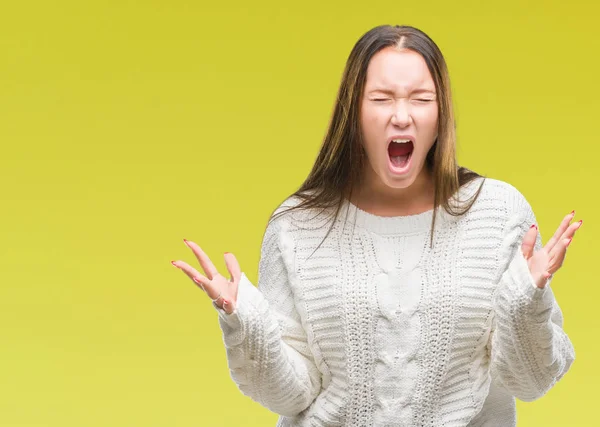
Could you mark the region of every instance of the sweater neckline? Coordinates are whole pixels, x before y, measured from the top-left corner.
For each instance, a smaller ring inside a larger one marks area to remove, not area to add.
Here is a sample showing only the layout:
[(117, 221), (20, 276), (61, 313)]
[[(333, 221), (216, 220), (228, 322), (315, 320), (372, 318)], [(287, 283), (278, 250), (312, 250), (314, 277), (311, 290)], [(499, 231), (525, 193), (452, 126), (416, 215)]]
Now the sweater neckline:
[[(399, 216), (392, 216), (388, 217), (372, 214), (359, 208), (344, 197), (342, 205), (342, 217), (346, 212), (345, 221), (360, 227), (382, 235), (413, 234), (423, 232), (431, 229), (431, 225), (434, 213), (434, 208), (418, 214)], [(478, 177), (458, 189), (451, 199), (454, 206), (456, 201), (470, 199), (480, 182), (485, 180), (485, 177)], [(457, 220), (458, 217), (447, 212), (443, 206), (439, 206), (435, 208), (436, 218), (435, 228), (442, 227), (447, 224)]]
[[(430, 229), (433, 216), (434, 208), (417, 214), (397, 216), (381, 216), (370, 213), (359, 208), (347, 199), (343, 199), (342, 214), (347, 213), (345, 220), (349, 223), (379, 234), (391, 235), (392, 234), (411, 234), (424, 231)], [(446, 221), (447, 217), (445, 210), (437, 208), (436, 229), (440, 222)]]

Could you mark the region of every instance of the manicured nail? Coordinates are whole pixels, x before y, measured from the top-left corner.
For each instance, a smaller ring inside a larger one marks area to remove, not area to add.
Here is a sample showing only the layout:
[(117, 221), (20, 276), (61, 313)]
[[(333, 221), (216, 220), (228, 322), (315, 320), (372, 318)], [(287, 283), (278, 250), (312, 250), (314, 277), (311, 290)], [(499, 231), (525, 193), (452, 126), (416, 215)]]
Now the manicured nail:
[(571, 215), (575, 216), (573, 215), (575, 215), (575, 211), (574, 209), (571, 213)]
[(171, 264), (177, 268), (180, 269), (180, 267), (178, 267), (175, 263), (175, 261), (171, 261)]
[(188, 240), (187, 240), (184, 238), (183, 240), (185, 244), (189, 247)]
[(579, 227), (581, 227), (581, 226), (583, 222), (583, 220), (581, 220), (579, 221), (580, 225)]
[(229, 253), (229, 252), (225, 252), (224, 255), (230, 254)]
[(538, 225), (534, 224), (532, 225), (531, 225), (530, 229), (535, 227), (537, 230), (537, 226)]

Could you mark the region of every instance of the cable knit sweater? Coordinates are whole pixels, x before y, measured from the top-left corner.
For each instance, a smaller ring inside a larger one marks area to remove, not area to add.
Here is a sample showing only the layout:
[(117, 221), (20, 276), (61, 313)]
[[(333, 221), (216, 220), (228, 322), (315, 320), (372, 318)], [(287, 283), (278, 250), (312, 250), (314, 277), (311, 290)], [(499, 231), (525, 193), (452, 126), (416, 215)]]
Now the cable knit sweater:
[[(328, 218), (300, 210), (283, 215), (269, 224), (263, 238), (257, 288), (242, 274), (235, 312), (229, 315), (217, 308), (231, 375), (242, 392), (280, 416), (277, 426), (515, 426), (515, 397), (529, 402), (542, 396), (566, 373), (574, 359), (573, 346), (562, 328), (562, 315), (549, 285), (541, 290), (535, 286), (520, 248), (523, 236), (536, 220), (529, 203), (517, 189), (505, 182), (487, 178), (477, 201), (465, 216), (452, 216), (440, 208), (437, 214), (433, 248), (429, 244), (433, 210), (412, 216), (380, 217), (361, 210), (347, 201), (327, 238)], [(477, 178), (456, 193), (461, 201), (473, 195), (483, 178)], [(299, 202), (290, 197), (279, 208)], [(541, 238), (538, 234), (535, 251), (541, 248)]]

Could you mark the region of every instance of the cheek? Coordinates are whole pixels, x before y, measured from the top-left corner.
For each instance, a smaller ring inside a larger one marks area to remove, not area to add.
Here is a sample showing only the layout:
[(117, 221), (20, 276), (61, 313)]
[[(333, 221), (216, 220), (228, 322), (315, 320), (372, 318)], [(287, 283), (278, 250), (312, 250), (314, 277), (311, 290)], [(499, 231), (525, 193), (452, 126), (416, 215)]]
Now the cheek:
[(438, 116), (437, 109), (432, 111), (424, 111), (419, 115), (418, 120), (422, 132), (428, 136), (437, 134), (438, 124)]
[(372, 108), (364, 108), (361, 114), (361, 123), (364, 128), (366, 133), (372, 133), (375, 129), (376, 124), (381, 121), (380, 114), (378, 114), (376, 110)]
[(381, 116), (381, 114), (377, 114), (377, 112), (372, 109), (365, 109), (361, 114), (361, 126), (364, 142), (368, 146), (372, 146), (381, 138), (381, 134), (385, 132), (385, 120)]

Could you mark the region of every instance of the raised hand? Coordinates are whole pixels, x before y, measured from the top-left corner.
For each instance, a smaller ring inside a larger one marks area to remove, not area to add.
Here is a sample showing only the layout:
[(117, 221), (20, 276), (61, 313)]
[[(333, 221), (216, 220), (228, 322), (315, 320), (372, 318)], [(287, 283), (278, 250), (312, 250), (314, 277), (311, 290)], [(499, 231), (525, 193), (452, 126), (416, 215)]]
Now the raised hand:
[(201, 288), (205, 291), (214, 304), (221, 308), (226, 312), (230, 314), (234, 311), (237, 299), (238, 287), (241, 275), (240, 265), (234, 255), (226, 252), (224, 256), (227, 269), (230, 275), (230, 279), (226, 278), (219, 273), (210, 259), (202, 249), (195, 243), (184, 239), (185, 244), (192, 250), (204, 271), (205, 275), (200, 274), (197, 270), (188, 264), (179, 260), (170, 262), (176, 267), (180, 269)]
[(570, 224), (575, 215), (575, 211), (571, 211), (562, 221), (556, 232), (543, 248), (534, 253), (534, 247), (538, 232), (537, 224), (533, 224), (528, 232), (524, 236), (521, 249), (526, 260), (527, 260), (530, 272), (538, 289), (546, 286), (548, 280), (563, 264), (566, 255), (567, 249), (571, 242), (575, 233), (581, 226), (583, 222), (582, 220), (576, 223)]

